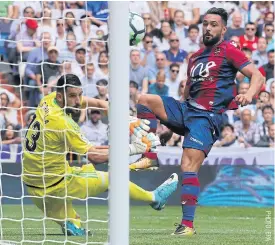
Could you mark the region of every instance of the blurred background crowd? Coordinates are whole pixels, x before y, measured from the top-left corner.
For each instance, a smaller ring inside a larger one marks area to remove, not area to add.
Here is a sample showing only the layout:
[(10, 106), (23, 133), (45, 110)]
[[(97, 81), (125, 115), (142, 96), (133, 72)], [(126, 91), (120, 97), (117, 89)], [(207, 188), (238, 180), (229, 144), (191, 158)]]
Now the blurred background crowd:
[[(228, 30), (225, 36), (225, 40), (232, 40), (237, 43), (249, 60), (254, 63), (265, 77), (266, 81), (259, 95), (255, 97), (252, 104), (224, 114), (224, 123), (220, 140), (216, 142), (215, 147), (249, 147), (253, 146), (264, 147), (274, 147), (275, 122), (274, 117), (274, 6), (272, 1), (207, 1), (201, 2), (181, 1), (177, 2), (159, 1), (131, 1), (129, 8), (142, 16), (146, 25), (146, 34), (142, 42), (137, 47), (132, 47), (129, 55), (130, 63), (130, 76), (129, 80), (130, 98), (130, 115), (136, 115), (136, 104), (140, 95), (145, 93), (171, 96), (181, 101), (187, 77), (187, 66), (190, 56), (195, 52), (204, 47), (202, 39), (202, 19), (207, 10), (212, 7), (221, 7), (226, 9), (229, 15)], [(41, 98), (54, 90), (57, 81), (61, 74), (73, 73), (79, 76), (82, 82), (84, 95), (108, 101), (109, 62), (108, 35), (108, 17), (109, 13), (107, 1), (46, 1), (42, 2), (36, 1), (0, 1), (0, 54), (1, 58), (0, 67), (0, 124), (2, 144), (16, 144), (21, 142), (21, 138), (25, 131)], [(82, 112), (78, 120), (82, 131), (90, 141), (97, 145), (108, 144), (108, 117), (93, 108)], [(236, 79), (239, 93), (245, 93), (249, 87), (249, 79), (238, 72)], [(182, 137), (174, 134), (166, 145), (181, 147)], [(163, 125), (158, 125), (158, 134), (164, 137), (167, 130)]]

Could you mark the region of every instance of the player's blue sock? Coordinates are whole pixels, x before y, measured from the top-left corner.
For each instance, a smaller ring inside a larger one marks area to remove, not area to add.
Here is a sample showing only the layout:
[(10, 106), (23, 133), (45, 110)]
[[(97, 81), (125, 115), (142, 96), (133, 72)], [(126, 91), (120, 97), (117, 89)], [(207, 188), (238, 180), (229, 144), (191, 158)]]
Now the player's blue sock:
[[(148, 107), (141, 104), (137, 104), (137, 117), (141, 119), (146, 119), (150, 121), (150, 132), (156, 133), (157, 125), (157, 119), (155, 115), (152, 111), (152, 110), (148, 108)], [(155, 152), (147, 152), (149, 153), (145, 153), (142, 155), (151, 159), (156, 160), (157, 158), (157, 153)]]
[(181, 224), (189, 227), (193, 228), (193, 222), (196, 208), (197, 200), (200, 190), (200, 185), (198, 177), (198, 174), (195, 172), (183, 172), (182, 175), (182, 190), (181, 195), (182, 209), (183, 215)]

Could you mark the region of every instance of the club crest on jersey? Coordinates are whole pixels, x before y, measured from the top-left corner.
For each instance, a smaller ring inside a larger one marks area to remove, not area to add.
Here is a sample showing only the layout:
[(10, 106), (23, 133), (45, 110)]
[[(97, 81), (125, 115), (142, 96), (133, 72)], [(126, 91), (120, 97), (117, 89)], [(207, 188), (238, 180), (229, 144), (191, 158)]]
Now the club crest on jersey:
[(214, 52), (214, 55), (220, 55), (221, 51), (220, 47), (217, 47)]

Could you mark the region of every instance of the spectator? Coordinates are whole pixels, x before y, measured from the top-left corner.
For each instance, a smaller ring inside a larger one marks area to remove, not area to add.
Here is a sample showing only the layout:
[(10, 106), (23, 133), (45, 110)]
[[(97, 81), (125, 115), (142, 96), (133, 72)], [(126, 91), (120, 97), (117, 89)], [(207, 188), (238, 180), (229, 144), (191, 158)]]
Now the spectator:
[(72, 32), (68, 32), (66, 38), (66, 45), (60, 50), (59, 57), (59, 61), (62, 62), (65, 60), (70, 61), (74, 61), (75, 59), (75, 48), (77, 44), (76, 39), (76, 37), (74, 33)]
[(77, 45), (75, 48), (75, 62), (72, 62), (72, 69), (73, 73), (82, 78), (84, 75), (85, 77), (85, 70), (84, 72), (86, 61), (86, 57), (87, 49), (81, 45)]
[(242, 146), (246, 147), (253, 146), (259, 141), (260, 137), (257, 125), (256, 123), (252, 122), (252, 115), (250, 110), (248, 109), (246, 109), (241, 112), (241, 120), (235, 122), (234, 126), (236, 134), (238, 137), (238, 141)]
[(130, 67), (130, 80), (132, 80), (136, 82), (140, 88), (142, 94), (143, 94), (147, 93), (148, 89), (148, 73), (147, 68), (145, 68), (141, 65), (140, 52), (139, 50), (133, 49), (130, 53), (130, 62), (131, 60)]
[[(0, 114), (2, 119), (1, 120), (1, 125), (0, 129), (5, 127), (5, 125), (12, 124), (15, 126), (20, 127), (20, 125), (18, 125), (17, 114), (17, 110), (13, 107), (12, 107), (9, 99), (10, 97), (6, 91), (4, 90), (3, 89), (0, 93)], [(14, 95), (12, 95), (12, 98), (14, 98)], [(20, 106), (20, 101), (19, 104)], [(9, 94), (11, 94), (10, 92)]]
[(95, 75), (95, 79), (97, 80), (104, 79), (108, 80), (109, 78), (109, 57), (107, 52), (105, 51), (101, 51), (98, 58), (98, 69), (96, 69)]
[(185, 38), (180, 44), (180, 48), (185, 50), (185, 51), (189, 53), (192, 52), (196, 52), (200, 49), (199, 42), (199, 29), (197, 25), (190, 25), (188, 31), (188, 37)]
[(64, 20), (61, 18), (56, 21), (56, 29), (55, 42), (54, 42), (56, 47), (57, 47), (58, 50), (62, 50), (66, 45), (66, 35), (64, 25)]
[(28, 7), (32, 7), (35, 11), (34, 17), (40, 18), (42, 15), (42, 8), (41, 1), (15, 1), (13, 4), (18, 10), (14, 17), (17, 18), (15, 19), (21, 18), (25, 15), (23, 13), (26, 8)]
[(179, 78), (179, 74), (180, 66), (176, 63), (172, 63), (170, 66), (170, 78), (167, 78), (165, 82), (169, 89), (168, 97), (169, 96), (170, 96), (176, 99), (179, 99), (178, 90), (180, 82)]
[(108, 101), (108, 84), (107, 80), (103, 79), (101, 79), (96, 82), (98, 93), (98, 95), (94, 97), (94, 98), (106, 101)]
[(241, 48), (243, 48), (245, 47), (251, 50), (252, 51), (256, 50), (257, 48), (258, 37), (255, 36), (256, 32), (256, 25), (254, 23), (250, 22), (245, 25), (245, 34), (241, 36), (240, 37), (240, 42)]
[(26, 93), (25, 95), (28, 100), (28, 105), (32, 107), (33, 107), (39, 104), (40, 98), (40, 94), (38, 89), (30, 86), (39, 86), (42, 84), (38, 84), (36, 78), (36, 74), (38, 74), (38, 69), (37, 71), (38, 66), (41, 61), (45, 61), (48, 57), (47, 50), (51, 44), (51, 38), (50, 33), (46, 32), (41, 34), (42, 42), (42, 47), (39, 47), (31, 51), (28, 57), (26, 69), (25, 68), (24, 84), (27, 85), (24, 92)]
[(176, 10), (180, 10), (184, 12), (184, 23), (187, 27), (188, 26), (192, 24), (198, 24), (200, 17), (200, 12), (199, 3), (186, 1), (178, 2), (180, 1), (169, 1), (168, 4), (168, 6), (171, 12), (171, 16), (174, 16), (174, 14)]
[(183, 63), (183, 64), (180, 65), (179, 79), (182, 80), (186, 80), (187, 78), (187, 69), (190, 57), (195, 53), (193, 52), (189, 52), (186, 58)]
[(184, 101), (184, 93), (185, 87), (187, 80), (182, 80), (179, 85), (178, 89), (178, 93), (179, 101), (182, 101), (180, 102)]
[(237, 36), (237, 37), (241, 36), (245, 34), (244, 28), (240, 27), (242, 26), (242, 17), (241, 13), (237, 12), (234, 12), (232, 15), (232, 26), (227, 28), (227, 30), (224, 37), (225, 40), (230, 40), (232, 36)]
[(172, 32), (171, 26), (169, 22), (167, 21), (161, 21), (161, 27), (160, 32), (158, 36), (153, 38), (154, 43), (157, 47), (159, 52), (160, 51), (161, 52), (165, 50), (169, 49), (169, 39), (170, 35)]
[(146, 34), (148, 34), (155, 35), (153, 34), (157, 31), (156, 30), (154, 26), (151, 18), (151, 14), (149, 13), (144, 13), (143, 12), (142, 17), (144, 21), (146, 32)]
[(11, 144), (20, 144), (21, 142), (21, 138), (16, 135), (18, 134), (15, 128), (12, 124), (10, 124), (8, 125), (7, 126), (5, 130), (3, 130), (3, 136), (1, 144), (5, 145), (6, 143), (6, 145)]
[(76, 23), (75, 16), (73, 12), (69, 11), (70, 12), (66, 12), (65, 17), (65, 28), (66, 32), (74, 32), (72, 33), (76, 34), (76, 30), (78, 27)]
[(254, 118), (254, 120), (258, 123), (263, 123), (264, 120), (262, 112), (263, 108), (267, 106), (270, 106), (270, 93), (266, 91), (261, 91), (259, 94), (256, 104), (255, 120)]
[[(12, 5), (12, 1), (0, 1), (0, 18), (7, 18), (3, 20), (3, 22), (8, 24), (11, 21), (8, 19), (12, 18), (10, 19), (17, 17), (15, 16), (14, 15), (14, 6)], [(1, 23), (1, 19), (0, 21)]]
[(269, 86), (270, 94), (270, 103), (274, 110), (275, 104), (275, 83), (273, 79), (273, 82), (270, 83), (270, 88)]
[(81, 131), (88, 140), (93, 144), (98, 146), (99, 145), (106, 145), (107, 141), (108, 141), (107, 132), (107, 125), (101, 122), (101, 114), (99, 110), (91, 110), (89, 119), (91, 120), (84, 122), (84, 123), (81, 127)]
[(254, 50), (252, 53), (252, 58), (253, 62), (258, 68), (268, 63), (267, 53), (266, 50), (267, 46), (267, 42), (265, 38), (263, 37), (259, 37), (257, 46), (257, 50)]
[(169, 69), (166, 65), (166, 57), (164, 53), (157, 53), (156, 56), (156, 66), (154, 67), (150, 67), (148, 73), (148, 77), (150, 85), (151, 84), (156, 82), (156, 76), (158, 72), (158, 71), (163, 70), (165, 71), (166, 78), (170, 77), (169, 76)]
[(38, 70), (36, 77), (37, 84), (39, 87), (40, 92), (45, 96), (46, 95), (50, 92), (48, 86), (47, 86), (52, 80), (56, 80), (59, 75), (61, 75), (60, 72), (60, 67), (59, 69), (60, 63), (57, 61), (58, 57), (58, 53), (59, 55), (58, 49), (54, 46), (50, 46), (47, 51), (48, 53), (48, 59), (45, 60), (45, 63), (42, 63), (42, 64)]
[(237, 48), (238, 47), (242, 46), (240, 44), (240, 38), (237, 36), (232, 36), (230, 39), (230, 41), (232, 41), (236, 43), (237, 44)]
[(268, 133), (268, 128), (274, 121), (274, 110), (271, 105), (265, 105), (262, 109), (263, 122), (259, 124), (259, 133), (261, 137), (265, 136), (269, 136)]
[(95, 69), (95, 67), (93, 63), (89, 63), (86, 65), (86, 69), (87, 73), (83, 79), (82, 81), (83, 93), (84, 95), (89, 97), (92, 98), (98, 94), (98, 92), (96, 86), (96, 81), (94, 77)]
[[(97, 25), (92, 25), (92, 17), (90, 17), (86, 15), (82, 15), (80, 19), (80, 28), (75, 28), (75, 33), (77, 37), (77, 42), (83, 44), (81, 45), (85, 47), (88, 45), (88, 41), (92, 38), (99, 38), (103, 36), (107, 31), (107, 25), (103, 22), (99, 20), (95, 20), (97, 21)], [(103, 34), (102, 35), (97, 31), (102, 30)]]
[(266, 80), (268, 80), (272, 78), (274, 78), (274, 49), (273, 49), (267, 52), (269, 53), (267, 53), (268, 59), (268, 63), (259, 68), (259, 69), (266, 78)]
[(164, 84), (165, 82), (166, 77), (165, 75), (165, 71), (162, 70), (157, 73), (157, 75), (156, 82), (150, 85), (149, 87), (148, 94), (153, 94), (163, 96), (168, 96), (168, 90), (169, 90), (168, 86)]
[(258, 30), (259, 36), (261, 36), (265, 37), (264, 29), (265, 25), (269, 24), (273, 24), (274, 20), (274, 13), (272, 12), (267, 12), (265, 15), (264, 19), (264, 23), (258, 25)]
[(270, 23), (271, 24), (266, 24), (264, 28), (264, 35), (266, 39), (268, 44), (271, 43), (274, 37), (274, 25)]
[(48, 8), (44, 8), (43, 11), (43, 16), (40, 24), (38, 24), (37, 32), (37, 36), (40, 37), (43, 32), (48, 32), (52, 35), (51, 36), (53, 42), (55, 40), (56, 32), (56, 26), (55, 22), (52, 21), (52, 11)]
[(174, 19), (173, 30), (174, 30), (176, 34), (179, 38), (181, 45), (184, 42), (185, 38), (189, 37), (188, 36), (188, 29), (186, 25), (185, 27), (184, 20), (184, 12), (180, 10), (176, 10), (174, 14)]
[(169, 41), (170, 49), (168, 50), (163, 51), (163, 52), (166, 56), (167, 62), (167, 66), (171, 65), (171, 63), (177, 63), (180, 65), (181, 65), (188, 54), (187, 52), (179, 48), (180, 44), (179, 43), (179, 38), (175, 35), (177, 34), (172, 33), (169, 38)]
[(26, 31), (22, 31), (16, 35), (17, 46), (17, 50), (20, 54), (20, 57), (22, 53), (22, 59), (23, 61), (27, 61), (28, 56), (29, 52), (35, 48), (40, 46), (40, 44), (37, 39), (37, 35), (36, 32), (38, 25), (36, 20), (28, 19), (26, 22), (26, 27), (27, 27)]
[(269, 147), (274, 148), (275, 145), (274, 144), (275, 125), (274, 123), (272, 124), (268, 127), (268, 136), (266, 135), (262, 136), (258, 142), (257, 142), (256, 146), (259, 147)]
[(139, 88), (138, 84), (134, 81), (130, 81), (130, 86), (129, 90), (130, 96), (130, 112), (131, 110), (132, 114), (135, 114), (136, 112), (136, 108), (135, 108), (138, 101), (139, 95), (138, 88)]
[(214, 145), (212, 146), (217, 147), (234, 147), (239, 146), (236, 135), (235, 135), (234, 131), (234, 127), (230, 124), (225, 124), (221, 129), (221, 136), (220, 140), (216, 141)]
[(141, 64), (142, 66), (147, 67), (147, 70), (150, 67), (154, 67), (156, 64), (155, 53), (153, 49), (153, 39), (152, 35), (148, 34), (146, 34), (143, 40), (143, 49), (142, 47), (140, 51), (141, 61), (142, 59)]

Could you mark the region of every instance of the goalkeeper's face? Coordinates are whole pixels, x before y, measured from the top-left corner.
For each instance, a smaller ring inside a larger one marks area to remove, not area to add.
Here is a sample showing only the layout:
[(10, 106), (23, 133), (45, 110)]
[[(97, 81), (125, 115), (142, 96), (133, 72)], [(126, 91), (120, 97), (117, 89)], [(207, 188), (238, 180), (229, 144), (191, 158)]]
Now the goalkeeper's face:
[(66, 113), (68, 114), (72, 114), (72, 116), (77, 116), (78, 114), (80, 115), (81, 104), (83, 91), (82, 88), (74, 87), (68, 87), (66, 90), (65, 94), (61, 93), (59, 96), (61, 104), (66, 108)]

